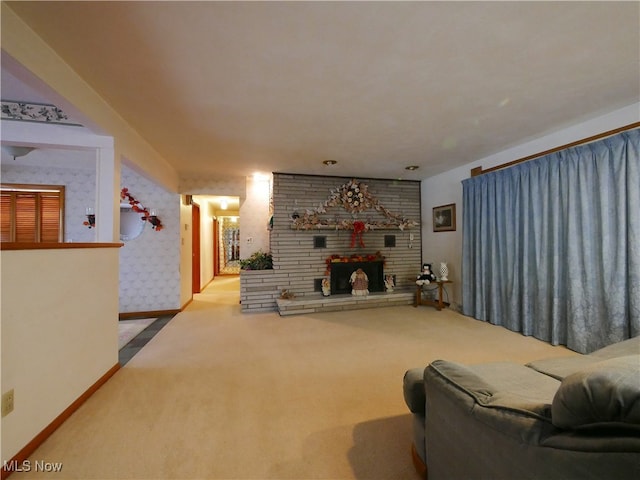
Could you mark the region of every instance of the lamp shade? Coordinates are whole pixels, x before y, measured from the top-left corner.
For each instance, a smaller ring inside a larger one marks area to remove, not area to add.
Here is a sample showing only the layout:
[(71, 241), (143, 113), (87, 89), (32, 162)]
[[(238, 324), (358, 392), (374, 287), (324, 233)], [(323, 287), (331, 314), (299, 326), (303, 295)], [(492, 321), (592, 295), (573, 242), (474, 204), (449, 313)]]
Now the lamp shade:
[(11, 145), (3, 145), (2, 148), (5, 152), (14, 158), (21, 157), (26, 155), (35, 149), (34, 147), (15, 146)]

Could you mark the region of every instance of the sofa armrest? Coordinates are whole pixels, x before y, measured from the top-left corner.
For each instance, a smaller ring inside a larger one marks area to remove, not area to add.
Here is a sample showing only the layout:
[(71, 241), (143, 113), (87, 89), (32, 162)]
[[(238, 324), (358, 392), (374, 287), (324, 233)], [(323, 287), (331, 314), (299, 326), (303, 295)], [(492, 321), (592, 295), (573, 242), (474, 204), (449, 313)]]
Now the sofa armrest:
[[(443, 361), (434, 361), (425, 371), (426, 408), (425, 429), (425, 441), (426, 461), (430, 478), (489, 478), (493, 479), (570, 478), (562, 474), (542, 475), (536, 470), (547, 469), (546, 465), (533, 466), (531, 459), (526, 459), (555, 428), (550, 421), (537, 413), (521, 408), (532, 377), (526, 375), (526, 370), (543, 379), (550, 378), (517, 364), (486, 364), (474, 366), (465, 366)], [(511, 395), (514, 403), (499, 407), (498, 402), (508, 403), (508, 399), (504, 396), (509, 384), (513, 384)], [(524, 377), (523, 382), (517, 380), (521, 373)]]
[(550, 411), (553, 397), (560, 384), (558, 380), (536, 372), (524, 366), (508, 362), (500, 362), (471, 366), (467, 366), (444, 360), (435, 360), (428, 368), (454, 387), (468, 394), (476, 404), (487, 408), (507, 410), (540, 420), (550, 421), (551, 417)]
[(423, 375), (424, 377), (424, 367), (407, 370), (403, 378), (403, 393), (405, 402), (411, 412), (424, 415), (425, 411), (425, 401), (426, 403)]

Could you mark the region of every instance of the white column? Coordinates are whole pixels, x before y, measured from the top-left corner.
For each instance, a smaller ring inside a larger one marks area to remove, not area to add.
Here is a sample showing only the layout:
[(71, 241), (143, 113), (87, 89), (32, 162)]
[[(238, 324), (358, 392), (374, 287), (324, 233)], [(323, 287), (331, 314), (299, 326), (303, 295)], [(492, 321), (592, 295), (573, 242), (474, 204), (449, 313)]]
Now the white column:
[(96, 149), (96, 238), (98, 242), (119, 242), (119, 229), (120, 221), (119, 214), (120, 194), (119, 190), (120, 178), (120, 160), (115, 158), (114, 147), (101, 147)]

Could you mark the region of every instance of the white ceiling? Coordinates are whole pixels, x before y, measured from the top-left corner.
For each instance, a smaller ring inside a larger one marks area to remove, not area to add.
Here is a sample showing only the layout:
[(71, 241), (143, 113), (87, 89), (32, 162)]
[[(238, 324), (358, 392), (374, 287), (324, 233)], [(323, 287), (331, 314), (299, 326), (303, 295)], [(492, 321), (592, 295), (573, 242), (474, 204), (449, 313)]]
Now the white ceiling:
[[(420, 179), (454, 168), (552, 131), (640, 101), (640, 2), (117, 2), (28, 2), (9, 2), (9, 5), (182, 175), (249, 175), (257, 171)], [(322, 165), (325, 158), (339, 161), (333, 168)], [(419, 171), (407, 172), (407, 165), (419, 165)], [(3, 79), (3, 99), (10, 96)]]

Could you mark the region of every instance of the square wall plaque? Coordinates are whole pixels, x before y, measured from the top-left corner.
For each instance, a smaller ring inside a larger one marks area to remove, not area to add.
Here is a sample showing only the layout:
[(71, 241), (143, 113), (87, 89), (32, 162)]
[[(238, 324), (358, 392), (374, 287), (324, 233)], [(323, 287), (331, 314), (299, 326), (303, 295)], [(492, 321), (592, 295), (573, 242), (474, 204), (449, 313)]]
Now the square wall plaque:
[(396, 236), (394, 235), (385, 235), (384, 238), (384, 246), (387, 247), (396, 247)]
[(326, 236), (315, 236), (313, 237), (314, 241), (314, 248), (326, 248)]

